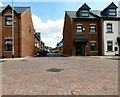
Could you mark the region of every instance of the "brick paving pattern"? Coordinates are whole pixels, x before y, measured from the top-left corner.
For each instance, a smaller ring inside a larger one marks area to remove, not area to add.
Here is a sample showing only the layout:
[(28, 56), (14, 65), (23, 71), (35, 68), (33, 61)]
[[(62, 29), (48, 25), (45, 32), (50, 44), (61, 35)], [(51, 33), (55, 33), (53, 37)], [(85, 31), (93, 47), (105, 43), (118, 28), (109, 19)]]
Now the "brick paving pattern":
[[(7, 61), (2, 63), (2, 94), (5, 95), (117, 95), (118, 93), (118, 60), (106, 59), (102, 58), (102, 59), (91, 58), (77, 57), (35, 57), (37, 58), (32, 58), (17, 60), (13, 60)], [(47, 71), (52, 68), (62, 69), (61, 70), (60, 72), (55, 72)]]

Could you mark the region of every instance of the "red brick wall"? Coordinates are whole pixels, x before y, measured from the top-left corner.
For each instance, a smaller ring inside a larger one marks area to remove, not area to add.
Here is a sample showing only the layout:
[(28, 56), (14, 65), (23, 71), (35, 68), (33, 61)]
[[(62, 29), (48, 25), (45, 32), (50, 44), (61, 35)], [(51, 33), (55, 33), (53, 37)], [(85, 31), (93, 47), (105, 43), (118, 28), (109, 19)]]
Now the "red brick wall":
[[(5, 39), (12, 39), (12, 26), (7, 27), (9, 26), (5, 26), (5, 17), (6, 15), (10, 15), (12, 13), (11, 10), (12, 9), (7, 9), (9, 10), (6, 10), (2, 17), (2, 56), (7, 57), (12, 57), (12, 51), (5, 51)], [(18, 57), (18, 17), (15, 13), (14, 18), (15, 23), (13, 24), (15, 24), (14, 27), (15, 25), (14, 32), (14, 40), (15, 44), (14, 42), (15, 49), (14, 47), (15, 51), (14, 53), (15, 57)]]
[[(14, 19), (15, 22), (14, 25), (15, 23), (14, 27), (15, 25), (14, 32), (14, 43), (15, 41), (14, 46), (15, 51), (14, 53), (15, 57), (33, 56), (34, 54), (34, 32), (32, 20), (31, 15), (30, 9), (29, 8), (20, 16), (19, 16), (15, 14)], [(12, 57), (12, 51), (5, 51), (5, 39), (12, 39), (12, 28), (10, 25), (9, 27), (5, 26), (5, 17), (6, 15), (10, 15), (11, 13), (11, 9), (9, 9), (5, 11), (2, 17), (2, 56), (5, 57)], [(18, 17), (19, 19), (19, 24), (18, 21)]]
[[(91, 55), (98, 55), (99, 50), (98, 49), (98, 20), (90, 20), (84, 19), (86, 20), (81, 19), (83, 20), (75, 20), (72, 25), (73, 27), (72, 26), (73, 30), (73, 37), (78, 36), (84, 36), (88, 38), (88, 42), (85, 48), (85, 53)], [(96, 41), (97, 48), (97, 52), (91, 52), (90, 49), (90, 41)], [(82, 32), (84, 33), (77, 33), (76, 30), (76, 24), (78, 24), (78, 23), (82, 24), (83, 28), (84, 28), (86, 29)], [(90, 33), (90, 24), (95, 24), (96, 26), (96, 34), (94, 34)]]
[(72, 35), (71, 30), (72, 30), (71, 26), (72, 28), (72, 20), (65, 12), (65, 18), (63, 32), (63, 54), (70, 55), (72, 55), (72, 50), (73, 46)]
[(102, 41), (103, 41), (102, 35), (103, 37), (102, 31), (103, 27), (102, 29), (102, 24), (103, 20), (101, 19), (100, 18), (99, 25), (99, 30), (98, 28), (99, 32), (98, 37), (99, 42), (98, 40), (99, 44), (99, 55), (104, 55), (102, 53), (102, 49), (103, 45), (104, 45)]
[(21, 16), (21, 55), (22, 57), (27, 56), (33, 56), (34, 54), (34, 31), (31, 15), (30, 8), (28, 8)]

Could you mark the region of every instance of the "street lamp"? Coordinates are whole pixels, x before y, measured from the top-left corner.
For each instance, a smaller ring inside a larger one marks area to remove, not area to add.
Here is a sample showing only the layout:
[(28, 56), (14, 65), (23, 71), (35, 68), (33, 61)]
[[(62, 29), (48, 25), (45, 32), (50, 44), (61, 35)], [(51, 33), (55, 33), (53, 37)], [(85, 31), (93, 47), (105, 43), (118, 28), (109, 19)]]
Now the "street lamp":
[(12, 58), (14, 58), (14, 9), (13, 4), (13, 0), (12, 1)]

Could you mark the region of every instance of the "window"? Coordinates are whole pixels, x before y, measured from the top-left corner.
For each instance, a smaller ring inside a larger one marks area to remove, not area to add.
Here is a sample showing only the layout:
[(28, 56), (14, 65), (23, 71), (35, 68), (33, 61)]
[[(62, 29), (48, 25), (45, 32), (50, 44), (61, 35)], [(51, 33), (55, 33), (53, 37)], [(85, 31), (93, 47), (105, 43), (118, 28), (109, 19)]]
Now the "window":
[(107, 41), (107, 51), (113, 51), (113, 45), (112, 41)]
[(12, 26), (12, 16), (6, 16), (6, 18), (5, 25), (8, 26)]
[(116, 9), (109, 9), (109, 16), (116, 16)]
[(12, 51), (12, 39), (6, 39), (5, 42), (5, 51)]
[(81, 16), (86, 17), (90, 16), (89, 15), (89, 10), (81, 10)]
[(97, 51), (96, 44), (96, 42), (92, 42), (91, 41), (90, 46), (91, 51)]
[(90, 32), (95, 33), (96, 31), (96, 26), (94, 25), (90, 25)]
[(107, 24), (107, 32), (112, 32), (112, 24)]
[(83, 32), (83, 28), (82, 25), (77, 25), (77, 32)]
[(29, 25), (29, 34), (31, 31), (31, 27)]

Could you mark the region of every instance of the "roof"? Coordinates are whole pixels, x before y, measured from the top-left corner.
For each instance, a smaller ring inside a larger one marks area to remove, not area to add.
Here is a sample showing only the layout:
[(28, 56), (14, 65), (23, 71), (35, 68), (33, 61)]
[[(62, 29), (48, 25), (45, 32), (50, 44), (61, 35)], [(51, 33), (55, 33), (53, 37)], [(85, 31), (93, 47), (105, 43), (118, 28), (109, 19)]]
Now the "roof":
[[(117, 11), (117, 16), (107, 16), (102, 14), (102, 12), (106, 11), (108, 8), (112, 8), (117, 9), (118, 7), (112, 2), (111, 4), (107, 6), (104, 10), (90, 10), (88, 9), (91, 9), (85, 2), (82, 6), (82, 7), (79, 8), (78, 11), (66, 11), (67, 15), (73, 19), (98, 19), (96, 18), (101, 17), (105, 19), (120, 19), (120, 11)], [(88, 17), (83, 17), (79, 15), (77, 15), (80, 10), (82, 10), (83, 9), (87, 9), (89, 10), (89, 15)]]
[(40, 33), (35, 33), (34, 35), (36, 39), (40, 41)]
[(89, 17), (81, 17), (77, 15), (76, 16), (76, 11), (67, 11), (65, 12), (69, 15), (68, 16), (74, 19), (85, 19), (85, 18), (89, 19), (87, 18), (92, 19), (96, 19), (98, 17), (94, 15), (95, 14), (90, 13)]
[[(22, 14), (23, 12), (29, 8), (31, 7), (14, 7), (14, 11), (18, 14)], [(7, 7), (3, 6), (5, 7), (0, 7), (0, 13), (4, 12), (7, 8), (13, 8), (9, 5), (5, 6)]]
[(117, 9), (118, 8), (113, 2), (109, 5), (103, 10), (101, 12), (102, 15), (106, 15), (108, 9)]
[(19, 14), (23, 13), (26, 9), (31, 8), (29, 7), (14, 7), (14, 10)]
[(104, 17), (111, 18), (120, 18), (120, 11), (117, 11), (117, 16), (112, 17), (114, 16), (110, 17), (111, 16), (107, 17), (109, 16), (104, 16), (102, 15), (100, 10), (91, 10), (92, 13), (98, 15), (100, 17), (106, 18)]
[[(89, 17), (81, 17), (76, 15), (76, 11), (66, 11), (66, 12), (70, 18), (71, 17), (73, 19), (81, 19), (85, 18), (90, 19), (96, 19), (98, 17), (105, 17), (107, 16), (102, 16), (101, 14), (101, 10), (90, 10), (90, 14)], [(113, 17), (108, 17), (111, 18), (120, 18), (120, 11), (117, 11), (117, 16)]]
[(117, 9), (118, 8), (113, 2), (105, 8), (102, 12), (106, 10), (107, 9), (111, 9), (111, 8), (113, 9)]
[(60, 49), (63, 45), (63, 38), (58, 44), (57, 42), (57, 45)]
[(86, 10), (92, 9), (85, 3), (78, 9), (88, 9)]

